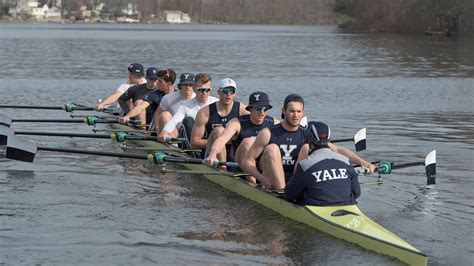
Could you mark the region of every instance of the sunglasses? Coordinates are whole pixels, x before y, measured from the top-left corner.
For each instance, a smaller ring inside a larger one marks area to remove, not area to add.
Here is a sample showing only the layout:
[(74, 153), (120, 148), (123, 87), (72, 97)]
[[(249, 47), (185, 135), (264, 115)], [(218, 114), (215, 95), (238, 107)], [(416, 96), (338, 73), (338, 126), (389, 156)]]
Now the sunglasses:
[(211, 88), (197, 88), (197, 91), (201, 93), (205, 93), (203, 92), (209, 93), (211, 90)]
[(265, 112), (271, 109), (271, 107), (269, 106), (264, 106), (262, 107), (253, 107), (252, 109), (256, 111), (257, 112)]
[(222, 88), (221, 91), (222, 93), (227, 95), (231, 95), (235, 94), (235, 88), (231, 87), (225, 87), (227, 88)]

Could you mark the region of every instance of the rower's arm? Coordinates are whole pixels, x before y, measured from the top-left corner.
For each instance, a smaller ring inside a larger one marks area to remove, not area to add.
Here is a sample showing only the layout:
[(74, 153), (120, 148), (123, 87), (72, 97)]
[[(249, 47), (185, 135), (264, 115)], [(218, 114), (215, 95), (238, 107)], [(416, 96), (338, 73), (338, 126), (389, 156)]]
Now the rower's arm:
[(210, 157), (214, 158), (225, 146), (234, 136), (240, 132), (240, 123), (238, 119), (239, 118), (234, 118), (230, 120), (222, 134), (214, 141), (211, 148), (209, 152), (209, 157)]
[(270, 132), (268, 128), (265, 128), (258, 134), (253, 144), (249, 150), (244, 157), (241, 163), (241, 168), (247, 173), (253, 176), (267, 187), (272, 187), (272, 183), (271, 179), (263, 175), (257, 168), (256, 164), (256, 160), (263, 152), (265, 148), (268, 144), (270, 140)]
[(357, 174), (352, 166), (350, 166), (348, 170), (348, 174), (350, 175), (351, 185), (351, 190), (355, 199), (356, 199), (361, 195), (361, 191), (360, 184), (358, 178), (358, 174)]
[(371, 172), (374, 172), (375, 168), (376, 167), (372, 164), (366, 161), (350, 150), (344, 147), (338, 146), (332, 143), (329, 143), (328, 146), (332, 151), (339, 153), (349, 158), (349, 161), (354, 164), (360, 165), (367, 168), (371, 169)]
[(132, 109), (124, 118), (126, 117), (129, 118), (137, 116), (139, 114), (147, 108), (147, 107), (151, 104), (146, 101), (141, 101), (140, 104), (139, 104)]
[(116, 102), (123, 93), (119, 91), (116, 91), (113, 93), (100, 103), (98, 104), (96, 109), (99, 110), (103, 109), (104, 107), (113, 103)]
[(124, 112), (125, 113), (131, 112), (130, 111), (130, 109), (133, 109), (129, 107), (128, 101), (133, 98), (132, 94), (133, 92), (131, 88), (128, 89), (128, 90), (119, 97), (118, 102), (120, 106)]
[(295, 172), (290, 179), (288, 183), (285, 187), (285, 191), (284, 195), (285, 199), (291, 202), (297, 202), (302, 196), (307, 186), (304, 176), (304, 172), (301, 166), (299, 165), (295, 168)]
[(191, 139), (191, 144), (193, 148), (204, 149), (206, 149), (207, 143), (207, 139), (203, 139), (203, 137), (205, 133), (205, 128), (207, 121), (208, 123), (209, 115), (209, 108), (208, 106), (199, 110), (196, 116), (196, 118), (195, 123), (192, 130)]

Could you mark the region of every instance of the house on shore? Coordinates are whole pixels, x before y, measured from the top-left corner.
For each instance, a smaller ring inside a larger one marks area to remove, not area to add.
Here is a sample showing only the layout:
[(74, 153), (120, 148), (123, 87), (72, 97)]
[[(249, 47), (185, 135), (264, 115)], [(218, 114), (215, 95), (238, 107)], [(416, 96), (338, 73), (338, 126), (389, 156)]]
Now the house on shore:
[(179, 24), (185, 23), (189, 23), (191, 22), (190, 18), (188, 14), (183, 12), (179, 10), (166, 10), (162, 12), (162, 17), (164, 22), (168, 23)]

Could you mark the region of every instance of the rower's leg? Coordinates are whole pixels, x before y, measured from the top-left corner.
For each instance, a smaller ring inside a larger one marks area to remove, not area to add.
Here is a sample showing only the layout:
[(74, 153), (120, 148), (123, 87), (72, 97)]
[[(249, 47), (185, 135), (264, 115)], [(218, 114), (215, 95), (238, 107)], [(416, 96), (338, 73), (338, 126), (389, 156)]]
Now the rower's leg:
[[(195, 120), (191, 117), (185, 117), (182, 122), (182, 126), (184, 127), (183, 132), (184, 130), (183, 135), (182, 137), (186, 137), (189, 141), (189, 142), (191, 141), (191, 137), (192, 129), (194, 125)], [(191, 148), (190, 146), (189, 148)]]
[(167, 122), (172, 119), (172, 116), (170, 112), (166, 111), (165, 111), (161, 113), (157, 120), (157, 124), (155, 125), (157, 132), (157, 133), (162, 131)]
[[(138, 114), (135, 118), (139, 120), (140, 121), (140, 125), (146, 125), (148, 121), (145, 120), (147, 120), (146, 117), (147, 112), (146, 109), (144, 110)], [(134, 106), (137, 106), (143, 102), (143, 100), (137, 100), (136, 102), (135, 100)]]
[[(235, 153), (235, 162), (236, 162), (240, 165), (247, 152), (250, 148), (254, 142), (254, 138), (246, 138), (242, 140), (242, 141), (239, 145)], [(256, 178), (252, 176), (246, 176), (247, 181), (252, 185), (255, 186), (256, 184)]]
[(266, 146), (261, 158), (259, 164), (262, 170), (262, 174), (268, 177), (272, 180), (272, 184), (274, 189), (283, 189), (285, 186), (285, 177), (282, 162), (280, 148), (275, 144), (270, 144)]

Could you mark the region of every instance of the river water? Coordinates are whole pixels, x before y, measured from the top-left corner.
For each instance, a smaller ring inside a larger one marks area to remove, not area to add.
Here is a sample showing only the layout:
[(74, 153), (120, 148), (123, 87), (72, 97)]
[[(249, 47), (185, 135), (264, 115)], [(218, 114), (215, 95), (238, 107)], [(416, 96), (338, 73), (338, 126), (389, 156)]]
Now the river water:
[[(427, 254), (431, 265), (474, 265), (473, 232), (474, 94), (474, 40), (390, 34), (348, 34), (331, 27), (229, 25), (168, 25), (0, 24), (0, 104), (60, 105), (68, 101), (91, 105), (112, 92), (126, 77), (128, 63), (139, 62), (146, 66), (169, 67), (179, 72), (209, 72), (216, 81), (227, 76), (235, 79), (239, 87), (237, 98), (245, 103), (251, 91), (262, 90), (268, 92), (275, 108), (270, 113), (278, 117), (283, 98), (292, 91), (304, 96), (308, 118), (327, 122), (332, 128), (334, 138), (349, 138), (360, 128), (367, 127), (368, 149), (360, 154), (369, 160), (386, 159), (397, 162), (421, 161), (433, 149), (437, 150), (437, 186), (429, 191), (423, 187), (426, 181), (423, 167), (399, 170), (386, 177), (384, 186), (364, 186), (359, 204), (366, 214)], [(0, 159), (0, 264), (120, 264), (311, 264), (330, 265), (353, 264), (399, 264), (393, 259), (370, 252), (282, 217), (259, 205), (220, 188), (199, 176), (159, 175), (154, 167), (137, 160), (39, 152), (33, 164)], [(120, 151), (119, 147), (105, 140), (27, 137), (45, 146)], [(22, 130), (80, 132), (91, 132), (86, 126), (73, 124), (29, 124), (15, 123), (14, 128)], [(15, 118), (66, 118), (68, 114), (58, 111), (1, 109), (0, 113)]]

